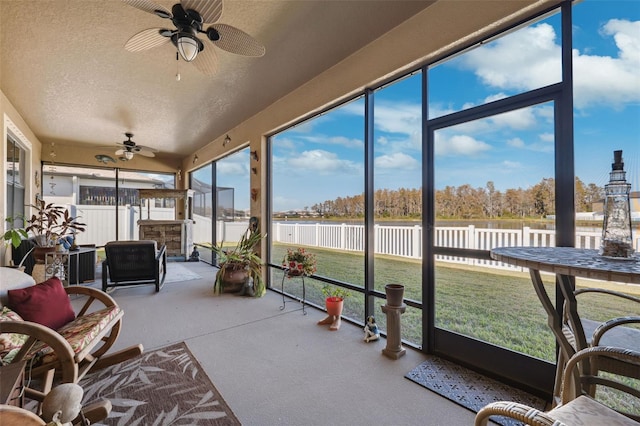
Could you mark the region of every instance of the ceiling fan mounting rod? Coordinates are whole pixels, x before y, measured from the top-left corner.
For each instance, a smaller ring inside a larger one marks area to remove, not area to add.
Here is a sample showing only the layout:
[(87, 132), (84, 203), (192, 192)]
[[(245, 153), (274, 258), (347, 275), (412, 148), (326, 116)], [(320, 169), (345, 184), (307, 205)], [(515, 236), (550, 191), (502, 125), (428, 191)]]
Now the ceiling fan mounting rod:
[(194, 30), (198, 32), (202, 32), (202, 27), (203, 21), (201, 16), (198, 12), (191, 9), (188, 9), (185, 11), (181, 4), (177, 3), (172, 7), (172, 11), (173, 15), (172, 21), (177, 28), (182, 31), (188, 28)]

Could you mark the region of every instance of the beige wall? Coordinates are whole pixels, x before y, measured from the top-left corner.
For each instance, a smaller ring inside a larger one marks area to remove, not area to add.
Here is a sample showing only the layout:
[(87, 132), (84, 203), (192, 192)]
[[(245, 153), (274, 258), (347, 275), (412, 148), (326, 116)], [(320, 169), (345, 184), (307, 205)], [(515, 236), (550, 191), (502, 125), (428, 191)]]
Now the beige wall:
[[(0, 117), (2, 121), (2, 139), (0, 143), (2, 150), (3, 159), (0, 163), (0, 174), (2, 177), (2, 185), (0, 185), (0, 215), (1, 219), (0, 228), (3, 234), (5, 230), (6, 204), (6, 180), (7, 172), (6, 168), (7, 142), (7, 138), (9, 133), (18, 139), (27, 149), (27, 157), (25, 175), (27, 179), (25, 190), (25, 199), (31, 202), (35, 200), (35, 194), (40, 191), (36, 186), (35, 174), (36, 170), (40, 176), (40, 161), (41, 143), (32, 132), (20, 115), (1, 90), (0, 92)], [(6, 265), (5, 254), (9, 254), (3, 243), (0, 249), (0, 265)], [(39, 180), (41, 183), (41, 175)]]

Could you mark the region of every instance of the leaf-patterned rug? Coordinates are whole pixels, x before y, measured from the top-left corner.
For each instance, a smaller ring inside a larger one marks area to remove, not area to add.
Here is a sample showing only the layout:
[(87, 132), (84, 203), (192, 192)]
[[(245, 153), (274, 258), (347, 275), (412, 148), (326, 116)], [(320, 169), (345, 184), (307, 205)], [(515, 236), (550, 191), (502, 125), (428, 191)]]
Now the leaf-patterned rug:
[[(513, 401), (528, 405), (543, 411), (546, 403), (543, 399), (490, 378), (459, 365), (435, 356), (430, 355), (428, 359), (406, 374), (405, 377), (424, 387), (441, 395), (476, 413), (488, 403), (498, 401)], [(503, 426), (518, 426), (523, 424), (519, 421), (502, 416), (492, 416), (490, 420)]]
[(102, 398), (110, 400), (113, 408), (108, 418), (94, 425), (125, 425), (129, 426), (144, 425), (237, 425), (241, 424), (222, 397), (184, 342), (144, 353), (138, 357), (89, 374), (78, 383), (84, 388), (83, 404)]

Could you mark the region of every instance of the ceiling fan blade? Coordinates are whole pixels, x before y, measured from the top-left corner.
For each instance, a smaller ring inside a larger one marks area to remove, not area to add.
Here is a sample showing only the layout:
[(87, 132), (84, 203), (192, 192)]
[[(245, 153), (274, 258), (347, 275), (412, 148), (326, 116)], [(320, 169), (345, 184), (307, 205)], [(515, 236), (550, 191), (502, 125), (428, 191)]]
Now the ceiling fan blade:
[(154, 152), (145, 150), (138, 150), (140, 151), (136, 151), (136, 155), (137, 154), (147, 157), (155, 157), (155, 156)]
[(129, 39), (124, 46), (127, 51), (136, 52), (147, 50), (169, 42), (170, 42), (170, 38), (164, 36), (159, 32), (165, 29), (157, 28), (151, 28), (142, 31), (136, 34)]
[(203, 19), (203, 23), (208, 24), (213, 23), (218, 21), (222, 14), (223, 8), (222, 0), (182, 0), (181, 3), (185, 10), (190, 9), (197, 11)]
[(157, 149), (146, 146), (141, 145), (137, 145), (134, 147), (136, 151), (144, 151), (153, 152), (151, 153), (159, 152)]
[(261, 45), (258, 41), (248, 34), (241, 30), (232, 26), (224, 24), (215, 24), (211, 26), (217, 31), (220, 37), (219, 40), (212, 41), (216, 46), (228, 52), (245, 56), (260, 57), (265, 54), (265, 47)]
[(171, 11), (164, 7), (150, 0), (121, 0), (125, 3), (140, 10), (160, 16), (170, 17), (172, 16)]
[(214, 75), (217, 71), (217, 66), (218, 62), (216, 53), (212, 46), (205, 46), (205, 49), (199, 52), (195, 59), (191, 62), (200, 72), (208, 76)]

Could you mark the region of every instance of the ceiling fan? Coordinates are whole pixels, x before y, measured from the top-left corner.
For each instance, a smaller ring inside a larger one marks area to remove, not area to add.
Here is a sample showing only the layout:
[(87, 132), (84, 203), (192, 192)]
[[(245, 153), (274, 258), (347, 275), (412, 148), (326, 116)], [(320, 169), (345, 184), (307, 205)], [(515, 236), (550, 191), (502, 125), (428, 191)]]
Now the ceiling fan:
[[(125, 44), (125, 49), (131, 52), (136, 52), (150, 49), (169, 42), (173, 43), (183, 60), (193, 63), (196, 68), (205, 75), (214, 75), (217, 68), (217, 57), (213, 45), (231, 53), (254, 57), (259, 57), (265, 55), (265, 48), (251, 36), (237, 28), (226, 24), (216, 23), (222, 14), (222, 0), (182, 0), (174, 5), (170, 11), (166, 8), (150, 0), (121, 0), (125, 3), (146, 12), (154, 14), (162, 18), (171, 20), (176, 29), (154, 28), (146, 29), (132, 36)], [(197, 34), (205, 34), (211, 45), (205, 46)], [(204, 29), (205, 24), (208, 28)]]
[(120, 160), (125, 161), (133, 159), (134, 155), (137, 154), (148, 157), (155, 157), (155, 153), (159, 151), (156, 149), (137, 144), (131, 140), (134, 135), (128, 132), (124, 134), (128, 139), (122, 142), (117, 144), (123, 147), (115, 151), (115, 155), (120, 157)]

